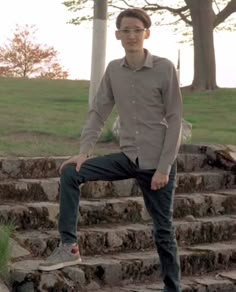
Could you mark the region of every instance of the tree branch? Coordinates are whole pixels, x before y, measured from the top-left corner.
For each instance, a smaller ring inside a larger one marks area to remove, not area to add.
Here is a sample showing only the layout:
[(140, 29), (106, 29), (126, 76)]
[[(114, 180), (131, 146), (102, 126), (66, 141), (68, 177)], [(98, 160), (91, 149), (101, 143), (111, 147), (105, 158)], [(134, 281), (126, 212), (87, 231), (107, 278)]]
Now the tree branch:
[(191, 14), (185, 15), (182, 13), (179, 14), (179, 15), (182, 20), (189, 25), (192, 26), (192, 21), (190, 21), (187, 17)]
[(216, 16), (213, 26), (214, 28), (218, 26), (218, 25), (226, 20), (226, 18), (228, 18), (232, 13), (236, 12), (236, 0), (231, 0), (222, 11), (219, 12)]
[(167, 6), (161, 6), (157, 4), (156, 5), (152, 4), (151, 5), (148, 1), (144, 1), (148, 4), (142, 9), (146, 10), (150, 10), (154, 11), (159, 10), (166, 10), (170, 12), (175, 15), (175, 14), (179, 15), (182, 20), (189, 25), (192, 25), (192, 23), (187, 17), (187, 16), (183, 14), (189, 9), (187, 5), (180, 8), (174, 8)]
[[(192, 23), (187, 17), (189, 16), (187, 16), (183, 13), (189, 10), (189, 9), (187, 5), (179, 8), (174, 8), (167, 6), (162, 6), (158, 4), (155, 4), (151, 3), (147, 0), (145, 0), (146, 5), (145, 5), (141, 8), (147, 11), (155, 11), (166, 10), (175, 15), (179, 15), (181, 19), (182, 20), (186, 23), (191, 26), (192, 24)], [(126, 0), (122, 0), (122, 1), (126, 6), (130, 7), (134, 7), (134, 5), (129, 4)], [(121, 7), (114, 5), (111, 4), (112, 7), (117, 9), (121, 9)]]
[(150, 9), (155, 10), (153, 9), (158, 10), (166, 10), (174, 14), (178, 14), (186, 11), (189, 9), (187, 5), (179, 8), (174, 8), (167, 6), (162, 6), (158, 4), (154, 4), (149, 2), (146, 0), (145, 1), (146, 4), (148, 4), (144, 7), (148, 7)]
[(178, 19), (172, 22), (166, 23), (158, 23), (159, 26), (164, 26), (169, 25), (167, 26), (171, 25), (175, 25), (179, 23), (179, 22), (183, 19), (179, 18)]
[(214, 0), (214, 2), (216, 6), (216, 7), (218, 10), (219, 13), (220, 11), (220, 9), (218, 4), (216, 0)]
[[(166, 10), (172, 13), (173, 14), (179, 14), (184, 12), (188, 10), (189, 9), (187, 5), (179, 8), (174, 8), (167, 6), (162, 6), (158, 4), (155, 4), (151, 3), (147, 0), (145, 0), (146, 5), (143, 8), (143, 9), (152, 11), (165, 10)], [(126, 0), (120, 0), (128, 7), (137, 7), (134, 5), (129, 4)], [(114, 7), (115, 8), (121, 9), (121, 7), (116, 5), (111, 4), (110, 6)]]
[[(123, 3), (128, 7), (136, 7), (133, 5), (129, 4), (126, 0), (122, 0)], [(118, 9), (124, 9), (122, 7), (114, 5), (111, 3), (112, 4), (108, 4), (112, 7)]]

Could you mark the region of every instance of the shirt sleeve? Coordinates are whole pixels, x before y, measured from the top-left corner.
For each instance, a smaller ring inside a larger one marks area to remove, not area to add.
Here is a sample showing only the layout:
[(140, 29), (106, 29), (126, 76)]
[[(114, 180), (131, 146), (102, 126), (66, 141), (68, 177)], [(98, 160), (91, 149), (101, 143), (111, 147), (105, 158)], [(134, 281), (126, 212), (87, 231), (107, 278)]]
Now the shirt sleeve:
[(170, 170), (173, 163), (177, 156), (179, 148), (181, 142), (182, 122), (182, 98), (179, 86), (176, 70), (173, 64), (168, 60), (167, 66), (167, 70), (165, 70), (165, 74), (163, 82), (162, 95), (163, 93), (163, 100), (165, 111), (165, 118), (167, 122), (168, 126), (166, 133), (162, 150), (159, 162), (157, 166), (157, 170), (164, 174), (169, 175)]
[(109, 73), (109, 64), (102, 79), (100, 85), (88, 112), (87, 118), (81, 134), (80, 141), (80, 153), (86, 154), (90, 155), (91, 154), (100, 135), (102, 129), (107, 118), (111, 112), (113, 108), (114, 104), (114, 99), (110, 80)]

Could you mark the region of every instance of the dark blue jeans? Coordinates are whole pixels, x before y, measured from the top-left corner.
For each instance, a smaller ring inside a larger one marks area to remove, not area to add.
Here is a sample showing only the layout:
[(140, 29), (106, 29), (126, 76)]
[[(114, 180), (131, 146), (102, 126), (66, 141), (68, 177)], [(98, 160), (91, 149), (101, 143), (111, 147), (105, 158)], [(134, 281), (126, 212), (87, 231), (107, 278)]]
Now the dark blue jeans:
[(77, 221), (79, 201), (80, 194), (79, 189), (80, 184), (89, 181), (95, 181), (99, 180), (110, 181), (132, 178), (136, 179), (143, 193), (143, 196), (146, 207), (153, 221), (155, 242), (160, 259), (162, 275), (165, 286), (164, 292), (180, 292), (180, 268), (178, 252), (173, 223), (173, 203), (176, 175), (176, 163), (173, 164), (170, 172), (168, 184), (161, 189), (155, 191), (151, 190), (151, 180), (155, 170), (140, 169), (137, 163), (133, 163), (124, 153), (116, 153), (89, 159), (83, 163), (79, 172), (76, 171), (74, 164), (70, 164), (64, 167), (61, 174), (60, 187), (60, 205), (59, 228), (62, 243), (73, 243), (77, 241), (76, 231), (77, 229)]

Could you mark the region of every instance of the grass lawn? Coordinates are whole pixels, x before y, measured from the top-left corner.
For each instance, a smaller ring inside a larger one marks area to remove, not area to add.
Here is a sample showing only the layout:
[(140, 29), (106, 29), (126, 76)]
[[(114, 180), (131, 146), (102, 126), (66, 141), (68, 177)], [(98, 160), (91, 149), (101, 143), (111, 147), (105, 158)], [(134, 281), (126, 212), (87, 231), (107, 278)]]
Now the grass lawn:
[(188, 121), (192, 123), (193, 127), (193, 135), (191, 143), (201, 143), (232, 144), (236, 144), (236, 88), (226, 89), (219, 89), (215, 91), (211, 92), (212, 91), (197, 93), (183, 93), (184, 113), (184, 118)]
[[(88, 103), (88, 99), (87, 101), (89, 85), (88, 81), (68, 80), (36, 80), (0, 78), (0, 156), (39, 156), (62, 155), (70, 155), (78, 153), (80, 133), (86, 118)], [(184, 118), (193, 124), (193, 134), (192, 143), (203, 143), (236, 144), (236, 89), (220, 89), (214, 92), (192, 93), (183, 93), (184, 111)], [(98, 147), (95, 149), (95, 153), (100, 154), (117, 148), (110, 143), (99, 143)], [(116, 115), (114, 111), (108, 121), (102, 135), (105, 140), (110, 138), (110, 132), (109, 130)]]

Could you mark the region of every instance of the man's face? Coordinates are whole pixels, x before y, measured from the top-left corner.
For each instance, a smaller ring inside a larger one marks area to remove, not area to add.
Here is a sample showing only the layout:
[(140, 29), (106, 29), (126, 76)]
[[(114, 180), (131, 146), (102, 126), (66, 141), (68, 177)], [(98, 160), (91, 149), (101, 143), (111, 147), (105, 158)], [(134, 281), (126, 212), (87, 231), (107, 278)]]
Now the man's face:
[(124, 17), (121, 22), (121, 24), (120, 29), (116, 31), (116, 38), (121, 41), (122, 45), (124, 48), (126, 52), (128, 52), (132, 53), (137, 52), (141, 50), (143, 50), (143, 45), (144, 39), (148, 38), (150, 34), (149, 30), (144, 28), (144, 24), (139, 19), (131, 17)]

